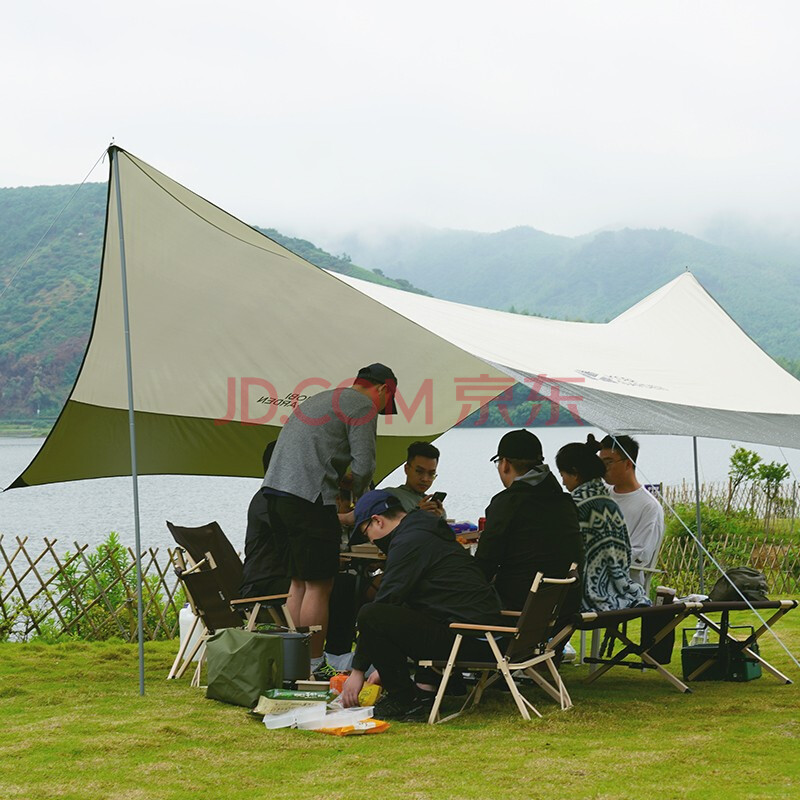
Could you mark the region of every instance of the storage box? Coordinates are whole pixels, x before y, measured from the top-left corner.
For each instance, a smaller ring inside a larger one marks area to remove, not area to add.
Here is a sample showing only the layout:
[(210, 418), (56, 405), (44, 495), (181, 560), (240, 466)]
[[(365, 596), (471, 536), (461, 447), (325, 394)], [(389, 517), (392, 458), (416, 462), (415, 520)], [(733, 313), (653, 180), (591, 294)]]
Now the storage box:
[[(684, 644), (681, 649), (681, 657), (683, 680), (686, 681), (693, 672), (710, 658), (714, 658), (715, 662), (701, 674), (694, 679), (698, 681), (725, 681), (746, 682), (761, 677), (761, 666), (759, 662), (749, 657), (746, 653), (738, 652), (734, 649), (735, 645), (729, 648), (727, 655), (723, 653), (719, 658), (719, 643), (710, 643), (691, 645), (686, 644), (686, 629), (683, 633)], [(755, 642), (750, 648), (753, 652), (758, 653), (758, 646)]]

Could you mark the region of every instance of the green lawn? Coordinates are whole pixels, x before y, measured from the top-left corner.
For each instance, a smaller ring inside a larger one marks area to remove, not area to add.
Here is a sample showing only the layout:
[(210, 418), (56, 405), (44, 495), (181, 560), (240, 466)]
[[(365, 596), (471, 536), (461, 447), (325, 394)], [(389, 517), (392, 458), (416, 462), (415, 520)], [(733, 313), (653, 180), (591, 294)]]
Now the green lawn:
[[(179, 682), (164, 680), (176, 648), (175, 642), (146, 645), (146, 696), (138, 696), (136, 647), (117, 643), (0, 644), (0, 798), (42, 800), (49, 798), (231, 798), (343, 798), (349, 800), (444, 798), (703, 798), (800, 798), (800, 691), (769, 676), (744, 684), (702, 682), (691, 695), (681, 695), (655, 674), (619, 669), (584, 687), (585, 667), (562, 668), (576, 707), (564, 713), (532, 689), (529, 693), (545, 716), (528, 724), (519, 718), (507, 693), (490, 692), (479, 708), (445, 725), (393, 724), (387, 734), (342, 738), (294, 730), (268, 731), (239, 708), (206, 700), (202, 691), (190, 688), (188, 676)], [(800, 672), (767, 634), (761, 652), (796, 681)], [(794, 611), (777, 628), (793, 652), (800, 653), (800, 612)], [(678, 647), (672, 668), (679, 670)]]

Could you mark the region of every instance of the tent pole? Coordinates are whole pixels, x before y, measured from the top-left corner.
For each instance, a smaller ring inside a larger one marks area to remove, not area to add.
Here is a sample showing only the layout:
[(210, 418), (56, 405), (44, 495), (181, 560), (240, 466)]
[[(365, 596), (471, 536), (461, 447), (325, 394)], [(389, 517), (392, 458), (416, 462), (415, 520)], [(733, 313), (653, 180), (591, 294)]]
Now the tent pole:
[(136, 580), (137, 584), (137, 621), (139, 676), (139, 695), (145, 694), (144, 677), (143, 619), (143, 602), (140, 523), (134, 406), (132, 359), (131, 354), (130, 331), (125, 248), (124, 239), (122, 205), (120, 189), (118, 149), (112, 146), (109, 150), (110, 159), (114, 160), (114, 174), (117, 214), (120, 244), (121, 284), (122, 292), (126, 361), (131, 463), (134, 515)]
[(699, 593), (704, 594), (705, 583), (704, 580), (704, 557), (702, 547), (702, 541), (701, 506), (699, 477), (698, 460), (697, 437), (693, 436), (694, 473), (695, 477), (696, 522), (697, 532), (697, 547), (699, 582)]

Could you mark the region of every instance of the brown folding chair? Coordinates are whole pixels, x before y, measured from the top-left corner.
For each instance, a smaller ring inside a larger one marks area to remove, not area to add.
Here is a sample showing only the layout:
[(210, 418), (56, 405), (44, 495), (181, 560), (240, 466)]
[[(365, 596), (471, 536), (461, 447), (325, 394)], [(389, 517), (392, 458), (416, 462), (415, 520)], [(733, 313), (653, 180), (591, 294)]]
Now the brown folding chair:
[[(540, 712), (520, 692), (514, 676), (520, 671), (539, 686), (565, 710), (572, 706), (572, 701), (553, 661), (557, 651), (549, 644), (561, 609), (571, 587), (578, 580), (577, 565), (573, 564), (566, 578), (549, 578), (537, 572), (522, 611), (503, 611), (504, 615), (517, 618), (515, 626), (499, 626), (465, 623), (451, 623), (450, 628), (457, 633), (447, 661), (421, 661), (420, 665), (442, 670), (442, 679), (428, 720), (429, 724), (448, 721), (479, 702), (485, 689), (502, 676), (523, 718), (530, 721), (529, 709), (541, 718)], [(453, 669), (478, 673), (478, 680), (459, 711), (440, 719), (440, 707)], [(493, 661), (480, 662), (459, 660), (458, 655), (464, 636), (485, 638), (494, 657)], [(549, 673), (550, 681), (536, 668), (545, 665)]]
[[(199, 653), (199, 659), (192, 681), (192, 686), (198, 686), (205, 654), (205, 642), (215, 631), (230, 627), (244, 627), (253, 631), (263, 608), (268, 613), (271, 621), (279, 627), (294, 631), (296, 629), (286, 606), (287, 593), (245, 598), (239, 597), (239, 589), (242, 579), (242, 562), (217, 522), (194, 528), (177, 526), (168, 521), (167, 526), (179, 546), (173, 551), (172, 558), (175, 571), (181, 581), (195, 619), (188, 634), (181, 645), (168, 675), (168, 679), (181, 678), (194, 658)], [(189, 647), (199, 625), (202, 631), (200, 637)]]

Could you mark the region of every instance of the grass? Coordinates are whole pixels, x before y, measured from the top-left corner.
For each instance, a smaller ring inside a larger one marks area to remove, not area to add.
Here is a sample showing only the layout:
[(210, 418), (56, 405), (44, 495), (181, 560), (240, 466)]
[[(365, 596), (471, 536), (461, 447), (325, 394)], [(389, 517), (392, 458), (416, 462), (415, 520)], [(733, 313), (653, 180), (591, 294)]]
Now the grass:
[[(63, 644), (7, 643), (0, 646), (0, 798), (51, 799), (238, 798), (417, 799), (426, 798), (681, 798), (795, 798), (800, 796), (800, 694), (796, 685), (784, 686), (768, 675), (746, 684), (702, 682), (688, 696), (679, 693), (653, 673), (616, 669), (591, 686), (583, 685), (586, 667), (563, 667), (576, 707), (565, 713), (531, 689), (530, 693), (545, 717), (527, 724), (518, 716), (507, 693), (490, 692), (478, 708), (458, 720), (435, 727), (396, 723), (383, 735), (341, 738), (294, 730), (267, 731), (239, 708), (206, 700), (202, 691), (190, 688), (188, 676), (179, 682), (164, 680), (176, 648), (175, 642), (157, 642), (146, 645), (146, 696), (138, 696), (137, 647), (125, 644), (72, 642)], [(800, 672), (767, 633), (761, 652), (776, 666), (797, 680)], [(783, 619), (777, 630), (793, 652), (800, 652), (800, 612), (794, 611)], [(679, 671), (680, 656), (676, 646), (672, 668)]]

